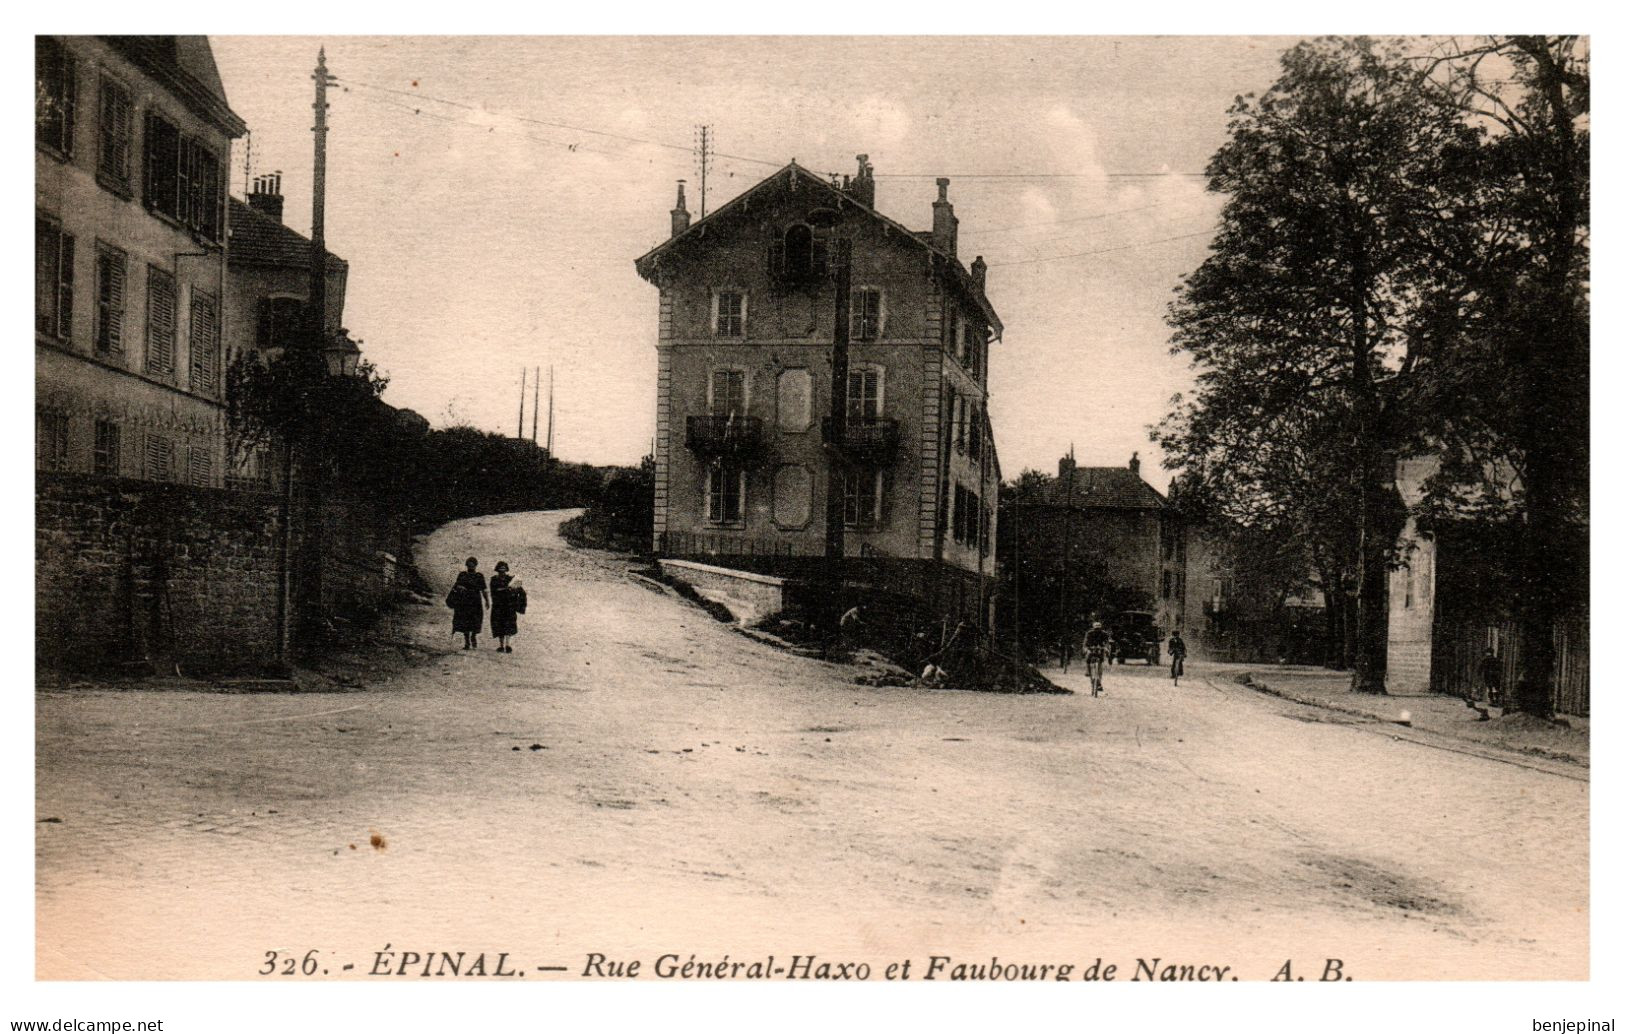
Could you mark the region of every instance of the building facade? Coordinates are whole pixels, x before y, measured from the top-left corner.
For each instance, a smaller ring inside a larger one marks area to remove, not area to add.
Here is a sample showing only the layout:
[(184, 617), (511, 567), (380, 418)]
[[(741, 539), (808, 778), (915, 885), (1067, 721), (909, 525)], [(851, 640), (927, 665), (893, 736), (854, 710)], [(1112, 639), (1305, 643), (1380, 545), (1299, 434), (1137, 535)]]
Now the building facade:
[[(274, 357), (303, 338), (310, 287), (312, 241), (284, 223), (280, 172), (257, 177), (245, 201), (232, 196), (228, 201), (229, 233), (225, 352), (228, 365), (249, 352)], [(281, 477), (279, 456), (261, 444), (250, 448), (228, 439), (228, 484), (238, 487), (270, 487)], [(340, 340), (349, 264), (329, 252), (326, 256), (326, 278), (324, 330), (329, 341)]]
[[(680, 186), (669, 239), (637, 260), (638, 273), (659, 288), (655, 549), (666, 556), (701, 557), (794, 573), (824, 554), (830, 493), (838, 493), (848, 558), (884, 562), (923, 593), (948, 573), (955, 598), (973, 597), (985, 613), (987, 583), (993, 575), (999, 469), (987, 416), (987, 363), (1003, 327), (985, 295), (985, 265), (979, 258), (967, 268), (957, 256), (957, 221), (942, 178), (930, 230), (912, 231), (875, 211), (873, 170), (861, 155), (856, 176), (835, 184), (792, 163), (699, 221), (692, 221)], [(833, 257), (843, 245), (850, 251), (849, 370), (845, 385), (832, 384), (836, 310)], [(831, 391), (846, 393), (845, 439), (832, 464)]]
[(1078, 591), (1067, 593), (1073, 628), (1095, 616), (1109, 618), (1107, 611), (1148, 610), (1164, 633), (1183, 624), (1186, 593), (1186, 540), (1181, 523), (1165, 497), (1142, 479), (1137, 454), (1123, 467), (1079, 467), (1070, 455), (1060, 459), (1055, 477), (1012, 499), (1005, 524), (1009, 533), (1001, 549), (1007, 563), (1019, 557), (1024, 614), (1032, 611), (1036, 627), (1066, 627), (1065, 617), (1046, 612), (1062, 605), (1057, 587), (1064, 582)]
[(226, 479), (223, 325), (227, 286), (226, 180), (232, 141), (247, 129), (228, 104), (206, 39), (202, 37), (36, 37), (36, 468), (214, 487)]

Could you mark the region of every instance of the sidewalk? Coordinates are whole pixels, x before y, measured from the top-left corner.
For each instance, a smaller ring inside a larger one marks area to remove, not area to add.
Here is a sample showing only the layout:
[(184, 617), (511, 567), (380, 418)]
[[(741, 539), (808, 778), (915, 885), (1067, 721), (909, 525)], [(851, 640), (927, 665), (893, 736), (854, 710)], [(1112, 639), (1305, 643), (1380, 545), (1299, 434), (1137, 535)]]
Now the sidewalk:
[(1589, 768), (1589, 719), (1563, 715), (1556, 724), (1523, 715), (1497, 715), (1497, 709), (1490, 708), (1491, 718), (1485, 721), (1459, 697), (1436, 695), (1410, 696), (1379, 696), (1352, 693), (1349, 673), (1314, 667), (1235, 664), (1208, 665), (1219, 677), (1233, 679), (1260, 691), (1297, 702), (1383, 722), (1401, 723), (1408, 716), (1410, 728), (1499, 749), (1565, 761)]

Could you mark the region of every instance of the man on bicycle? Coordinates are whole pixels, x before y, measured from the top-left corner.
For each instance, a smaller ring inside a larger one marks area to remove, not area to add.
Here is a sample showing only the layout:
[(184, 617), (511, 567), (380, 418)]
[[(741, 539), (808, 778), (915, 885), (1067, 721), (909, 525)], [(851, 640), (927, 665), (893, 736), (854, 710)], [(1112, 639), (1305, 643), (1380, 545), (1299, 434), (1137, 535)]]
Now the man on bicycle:
[(1084, 649), (1086, 657), (1086, 668), (1092, 685), (1092, 694), (1097, 696), (1103, 691), (1102, 676), (1106, 660), (1111, 644), (1110, 636), (1100, 621), (1095, 621), (1084, 637)]

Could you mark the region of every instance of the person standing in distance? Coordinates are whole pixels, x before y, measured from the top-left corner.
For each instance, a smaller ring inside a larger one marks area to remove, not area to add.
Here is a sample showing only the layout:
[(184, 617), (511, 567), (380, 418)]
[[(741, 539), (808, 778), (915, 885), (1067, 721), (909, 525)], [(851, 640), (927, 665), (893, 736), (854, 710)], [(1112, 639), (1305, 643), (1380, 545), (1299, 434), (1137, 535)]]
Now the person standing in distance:
[(1170, 659), (1170, 673), (1177, 687), (1179, 677), (1182, 676), (1187, 649), (1178, 629), (1175, 629), (1171, 632), (1167, 647)]
[(454, 611), (453, 632), (464, 634), (464, 650), (477, 649), (477, 636), (483, 625), (484, 609), (490, 603), (485, 577), (477, 571), (478, 563), (477, 558), (470, 556), (465, 563), (465, 570), (459, 573), (447, 599), (447, 604)]

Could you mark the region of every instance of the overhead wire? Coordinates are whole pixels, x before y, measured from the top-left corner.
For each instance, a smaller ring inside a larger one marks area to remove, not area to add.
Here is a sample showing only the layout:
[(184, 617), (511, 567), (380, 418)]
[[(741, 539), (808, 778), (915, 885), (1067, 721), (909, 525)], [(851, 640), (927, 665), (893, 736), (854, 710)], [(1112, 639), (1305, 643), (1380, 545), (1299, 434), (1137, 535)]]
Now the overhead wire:
[(1043, 256), (1032, 258), (992, 263), (988, 264), (990, 268), (997, 267), (1032, 264), (1040, 262), (1055, 261), (1077, 258), (1161, 244), (1181, 240), (1212, 235), (1215, 229), (1212, 228), (1188, 234), (1177, 235), (1150, 241), (1134, 242), (1118, 246), (1053, 256)]

